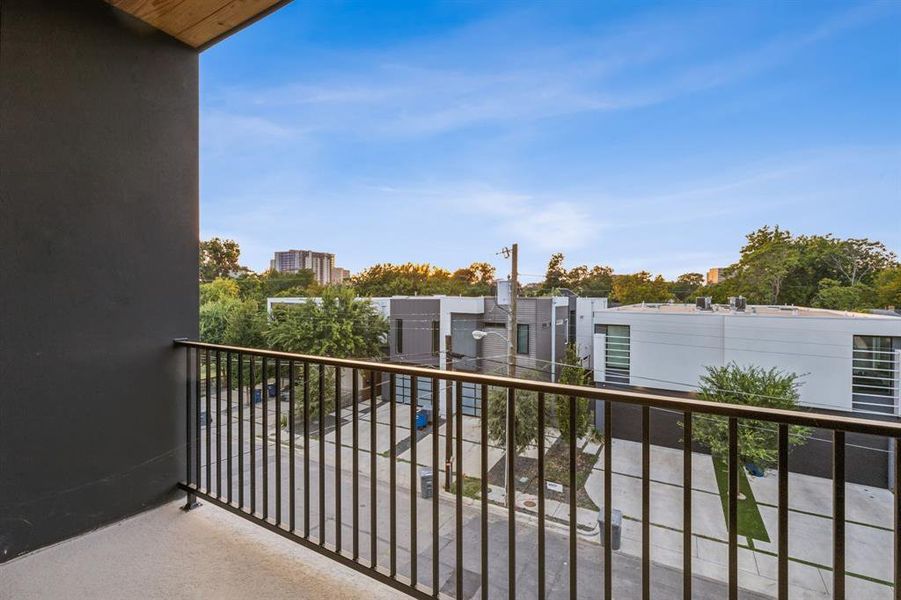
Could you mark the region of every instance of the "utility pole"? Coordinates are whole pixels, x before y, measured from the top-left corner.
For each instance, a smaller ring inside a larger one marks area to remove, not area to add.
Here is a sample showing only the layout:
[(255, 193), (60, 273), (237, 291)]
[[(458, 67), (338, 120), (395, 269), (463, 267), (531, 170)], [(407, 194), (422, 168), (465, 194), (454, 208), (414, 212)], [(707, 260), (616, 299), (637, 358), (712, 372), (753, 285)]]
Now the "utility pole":
[(508, 377), (516, 377), (516, 352), (518, 343), (517, 320), (518, 273), (518, 243), (513, 243), (510, 251), (511, 263), (511, 299), (509, 323), (510, 323), (510, 330), (508, 334)]
[[(453, 428), (452, 385), (450, 380), (445, 380), (446, 443), (445, 450), (445, 489), (451, 492), (452, 482), (452, 476)], [(452, 335), (445, 335), (445, 371), (453, 371), (453, 352)], [(434, 426), (437, 433), (437, 419)]]
[[(511, 284), (510, 297), (510, 310), (508, 316), (509, 329), (507, 337), (508, 355), (507, 375), (512, 378), (516, 376), (516, 354), (518, 343), (517, 320), (518, 272), (518, 243), (513, 243), (510, 248), (503, 248), (502, 254), (511, 259), (511, 271), (510, 280)], [(510, 460), (505, 460), (505, 502), (508, 506), (515, 501), (515, 485), (510, 476)], [(508, 398), (506, 406), (506, 423), (511, 424), (514, 408)], [(506, 432), (508, 439), (508, 449), (514, 446), (509, 440), (510, 432), (509, 428)]]

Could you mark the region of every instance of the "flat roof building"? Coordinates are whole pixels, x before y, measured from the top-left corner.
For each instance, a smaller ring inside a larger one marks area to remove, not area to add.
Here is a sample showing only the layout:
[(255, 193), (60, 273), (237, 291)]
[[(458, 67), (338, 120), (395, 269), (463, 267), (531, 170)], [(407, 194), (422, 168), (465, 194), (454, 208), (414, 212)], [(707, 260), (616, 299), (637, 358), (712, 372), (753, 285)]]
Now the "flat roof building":
[(705, 309), (690, 304), (640, 304), (595, 311), (593, 317), (592, 367), (596, 384), (628, 385), (684, 392), (696, 391), (707, 366), (721, 366), (733, 363), (797, 373), (800, 377), (800, 404), (809, 408), (901, 415), (899, 368), (901, 361), (901, 317), (790, 306), (749, 305), (740, 309), (727, 305), (713, 305)]

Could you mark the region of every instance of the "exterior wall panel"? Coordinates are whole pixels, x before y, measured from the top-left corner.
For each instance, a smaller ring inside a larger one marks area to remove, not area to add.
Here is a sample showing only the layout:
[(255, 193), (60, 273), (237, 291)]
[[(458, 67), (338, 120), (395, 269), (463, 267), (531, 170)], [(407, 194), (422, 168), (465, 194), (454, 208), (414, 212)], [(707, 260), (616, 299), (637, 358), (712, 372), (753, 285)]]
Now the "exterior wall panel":
[(198, 282), (198, 57), (194, 50), (97, 0), (1, 0), (0, 11), (0, 248), (4, 257), (0, 271), (0, 562), (173, 499), (177, 480), (184, 477), (184, 353), (173, 349), (172, 338), (197, 336)]

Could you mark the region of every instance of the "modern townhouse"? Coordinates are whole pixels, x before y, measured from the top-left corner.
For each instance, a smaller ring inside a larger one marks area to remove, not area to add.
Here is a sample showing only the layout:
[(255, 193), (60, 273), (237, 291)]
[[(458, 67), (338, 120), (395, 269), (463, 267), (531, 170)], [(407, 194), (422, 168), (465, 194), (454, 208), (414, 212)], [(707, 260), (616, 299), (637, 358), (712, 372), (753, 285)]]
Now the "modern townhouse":
[[(463, 371), (499, 374), (507, 374), (508, 348), (513, 345), (517, 375), (546, 381), (555, 381), (568, 343), (575, 341), (587, 366), (590, 358), (592, 310), (606, 307), (606, 298), (547, 297), (517, 298), (517, 328), (512, 338), (508, 331), (509, 307), (500, 305), (495, 297), (436, 296), (396, 296), (369, 299), (389, 321), (390, 327), (385, 346), (387, 358), (391, 362)], [(481, 393), (476, 385), (462, 384), (461, 408), (465, 415), (479, 415), (481, 410)], [(408, 404), (412, 396), (410, 377), (400, 376), (396, 380), (398, 401)], [(432, 389), (430, 381), (419, 380), (417, 384), (419, 404), (431, 408)], [(267, 301), (269, 312), (275, 304), (295, 304), (318, 299), (302, 298), (271, 298)]]
[[(697, 304), (639, 304), (594, 311), (591, 369), (597, 387), (634, 387), (683, 396), (695, 393), (707, 367), (731, 364), (772, 368), (799, 375), (799, 406), (812, 411), (851, 413), (874, 418), (892, 418), (901, 415), (901, 318), (882, 314), (855, 313), (803, 307), (747, 305), (741, 297), (726, 305), (714, 305), (702, 298)], [(863, 452), (855, 470), (859, 481), (886, 484), (891, 446), (861, 435), (851, 452)], [(792, 454), (799, 467), (820, 474), (827, 472), (831, 461), (825, 444), (811, 443)], [(681, 435), (677, 414), (656, 420), (655, 437), (677, 446)], [(641, 433), (629, 425), (641, 420), (625, 414), (613, 414), (624, 437), (637, 438)], [(602, 424), (602, 411), (596, 411), (598, 427)]]

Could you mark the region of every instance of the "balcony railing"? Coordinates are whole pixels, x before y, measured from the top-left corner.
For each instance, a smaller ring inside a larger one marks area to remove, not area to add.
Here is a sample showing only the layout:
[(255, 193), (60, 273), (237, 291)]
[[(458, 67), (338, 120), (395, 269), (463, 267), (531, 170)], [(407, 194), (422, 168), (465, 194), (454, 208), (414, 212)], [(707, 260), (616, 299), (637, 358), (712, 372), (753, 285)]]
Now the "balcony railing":
[[(188, 495), (188, 508), (201, 498), (415, 597), (470, 597), (479, 588), (483, 599), (492, 591), (513, 597), (562, 595), (613, 598), (618, 576), (636, 579), (624, 597), (652, 595), (652, 564), (658, 570), (651, 542), (651, 410), (678, 411), (684, 424), (681, 460), (681, 563), (671, 597), (691, 598), (703, 584), (706, 597), (739, 598), (739, 429), (747, 419), (771, 425), (777, 433), (778, 451), (775, 558), (777, 562), (773, 590), (780, 600), (789, 597), (789, 548), (806, 540), (790, 541), (789, 441), (791, 425), (831, 431), (831, 591), (833, 598), (846, 598), (846, 433), (889, 437), (897, 449), (901, 423), (715, 403), (634, 392), (565, 385), (469, 373), (180, 341), (175, 344), (185, 349), (186, 476), (180, 486)], [(693, 493), (692, 435), (693, 416), (721, 418), (729, 425), (725, 508), (727, 559), (720, 593), (710, 592), (709, 581), (693, 571)], [(517, 478), (514, 410), (506, 410), (506, 447), (490, 446), (487, 409), (465, 419), (450, 397), (460, 398), (463, 384), (479, 386), (485, 402), (491, 390), (504, 390), (508, 406), (522, 401), (522, 392), (537, 403), (537, 498), (533, 512), (489, 485), (489, 452), (503, 451), (507, 486), (514, 489)], [(640, 406), (640, 561), (615, 570), (612, 517), (614, 490), (613, 404)], [(597, 535), (600, 545), (588, 545), (578, 515), (576, 399), (601, 400), (604, 422), (602, 525)], [(569, 436), (565, 441), (569, 481), (561, 521), (547, 516), (545, 403), (568, 398)], [(901, 551), (899, 494), (889, 501), (891, 546), (878, 550), (891, 557), (891, 573), (883, 581), (886, 592), (898, 599)], [(467, 472), (475, 472), (474, 458), (464, 465), (464, 434), (476, 430), (478, 438), (465, 441), (478, 447), (478, 478), (466, 494)], [(421, 381), (430, 381), (432, 420), (421, 432), (416, 415), (423, 396)], [(397, 378), (410, 377), (410, 406), (398, 403)], [(536, 577), (531, 589), (517, 589), (519, 575), (532, 568)], [(430, 497), (420, 489), (423, 468), (432, 472)], [(892, 461), (895, 486), (901, 477), (901, 461)], [(438, 406), (445, 400), (443, 425)], [(528, 556), (516, 547), (527, 542)]]

